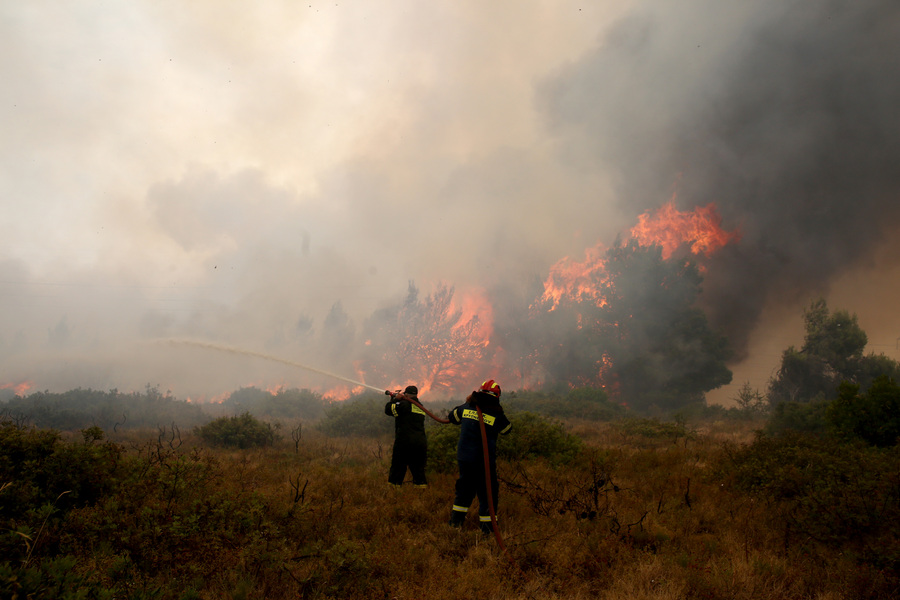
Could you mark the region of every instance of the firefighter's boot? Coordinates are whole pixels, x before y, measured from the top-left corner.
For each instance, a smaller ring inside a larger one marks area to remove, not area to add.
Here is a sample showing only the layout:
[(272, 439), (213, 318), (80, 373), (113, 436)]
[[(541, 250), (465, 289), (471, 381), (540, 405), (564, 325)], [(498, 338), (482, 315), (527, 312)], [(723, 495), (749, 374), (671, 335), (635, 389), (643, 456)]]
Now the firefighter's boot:
[(449, 526), (456, 528), (461, 528), (465, 521), (466, 517), (466, 511), (457, 509), (454, 505), (449, 522)]
[(485, 535), (489, 535), (493, 534), (493, 528), (490, 516), (485, 517), (480, 517), (480, 526), (481, 532)]

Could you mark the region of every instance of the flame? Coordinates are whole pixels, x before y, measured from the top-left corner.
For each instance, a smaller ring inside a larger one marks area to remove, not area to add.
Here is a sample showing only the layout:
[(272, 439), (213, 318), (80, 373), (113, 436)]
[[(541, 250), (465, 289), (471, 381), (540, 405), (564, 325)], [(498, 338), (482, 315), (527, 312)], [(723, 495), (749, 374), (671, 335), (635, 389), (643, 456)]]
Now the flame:
[(641, 214), (638, 218), (638, 223), (630, 231), (631, 236), (642, 246), (657, 245), (661, 246), (663, 259), (668, 259), (682, 245), (688, 244), (691, 252), (696, 255), (710, 256), (716, 251), (729, 243), (739, 241), (740, 235), (738, 231), (728, 232), (721, 228), (721, 218), (713, 202), (704, 207), (697, 207), (692, 211), (680, 211), (674, 207), (674, 198), (660, 208), (652, 216), (649, 212)]
[(555, 309), (564, 298), (593, 300), (600, 307), (607, 303), (605, 296), (597, 283), (609, 283), (609, 276), (606, 270), (606, 264), (603, 258), (605, 247), (601, 242), (585, 251), (585, 260), (578, 262), (566, 257), (560, 260), (551, 267), (549, 275), (544, 284), (544, 292), (540, 300), (542, 305), (548, 305), (551, 311)]
[[(455, 293), (452, 287), (441, 285), (424, 300), (414, 296), (394, 312), (384, 312), (383, 321), (362, 341), (360, 355), (350, 358), (356, 374), (355, 382), (332, 385), (325, 384), (309, 389), (332, 401), (343, 401), (373, 385), (394, 391), (414, 383), (422, 393), (439, 394), (459, 392), (489, 377), (500, 376), (510, 388), (541, 386), (545, 375), (538, 353), (524, 354), (517, 348), (508, 354), (499, 344), (506, 340), (494, 340), (494, 307), (485, 290), (476, 287)], [(707, 259), (723, 247), (740, 239), (740, 232), (723, 230), (717, 207), (713, 203), (687, 211), (677, 210), (674, 197), (656, 210), (642, 213), (626, 235), (640, 246), (660, 246), (663, 260), (668, 260), (678, 252), (687, 252)], [(531, 306), (533, 313), (556, 310), (562, 303), (589, 303), (601, 308), (609, 305), (616, 291), (615, 274), (610, 274), (607, 258), (608, 247), (599, 242), (585, 250), (582, 259), (564, 257), (552, 265), (545, 279), (541, 295)], [(590, 382), (569, 382), (573, 384), (599, 382), (614, 398), (618, 385), (612, 357), (606, 353), (597, 362)], [(577, 314), (576, 327), (592, 335), (598, 330), (598, 316), (589, 317)], [(626, 335), (627, 328), (616, 322), (600, 323), (602, 331), (596, 335)], [(282, 384), (264, 388), (274, 394), (285, 388)]]
[(18, 396), (24, 396), (30, 389), (34, 388), (34, 383), (30, 381), (23, 381), (18, 383), (9, 383), (0, 385), (0, 389), (11, 389)]
[(465, 293), (460, 300), (460, 316), (453, 329), (457, 330), (469, 324), (474, 325), (472, 334), (476, 340), (480, 340), (487, 347), (493, 330), (493, 307), (483, 290), (472, 290)]
[[(708, 257), (722, 247), (740, 239), (740, 233), (736, 231), (729, 232), (721, 229), (721, 218), (714, 204), (696, 208), (691, 211), (680, 211), (674, 206), (674, 197), (654, 213), (646, 212), (638, 216), (638, 222), (630, 231), (630, 236), (642, 246), (659, 245), (662, 249), (662, 257), (667, 260), (681, 247), (687, 245), (691, 253)], [(606, 247), (600, 242), (586, 250), (584, 260), (578, 261), (565, 257), (553, 265), (545, 282), (540, 305), (552, 311), (565, 299), (577, 301), (593, 301), (598, 307), (607, 305), (606, 291), (615, 285), (606, 269), (604, 257)]]

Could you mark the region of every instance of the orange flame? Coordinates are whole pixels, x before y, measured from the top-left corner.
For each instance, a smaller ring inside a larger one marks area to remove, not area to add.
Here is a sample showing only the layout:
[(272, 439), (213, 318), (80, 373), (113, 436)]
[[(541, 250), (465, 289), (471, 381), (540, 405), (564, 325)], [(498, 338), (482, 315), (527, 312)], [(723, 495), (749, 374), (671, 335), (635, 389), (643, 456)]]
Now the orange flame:
[(721, 228), (721, 218), (713, 202), (704, 207), (697, 207), (692, 211), (680, 211), (674, 207), (674, 197), (654, 214), (644, 213), (638, 217), (638, 223), (630, 231), (632, 237), (642, 246), (657, 245), (661, 246), (663, 259), (667, 259), (682, 245), (689, 244), (690, 251), (696, 255), (702, 254), (708, 257), (723, 246), (740, 239), (740, 233), (736, 231), (728, 232)]
[[(692, 211), (680, 211), (674, 207), (674, 198), (653, 213), (647, 212), (640, 215), (637, 223), (630, 231), (630, 236), (642, 246), (659, 245), (662, 249), (662, 257), (668, 260), (679, 247), (686, 245), (693, 254), (708, 257), (723, 246), (741, 239), (738, 231), (727, 232), (721, 228), (721, 218), (714, 204), (696, 208)], [(603, 290), (612, 282), (606, 268), (604, 256), (606, 247), (600, 242), (586, 250), (584, 261), (576, 261), (565, 257), (552, 266), (548, 277), (545, 281), (541, 304), (552, 311), (565, 299), (593, 301), (598, 307), (608, 304)]]
[(587, 299), (595, 301), (598, 306), (606, 305), (606, 299), (597, 285), (597, 281), (608, 282), (609, 276), (606, 270), (606, 263), (603, 257), (605, 248), (601, 242), (585, 251), (585, 260), (580, 262), (565, 257), (553, 265), (544, 284), (544, 292), (541, 299), (541, 303), (549, 306), (549, 310), (554, 310), (563, 298), (580, 299)]
[(0, 385), (0, 389), (12, 389), (17, 396), (24, 396), (28, 391), (34, 387), (34, 383), (30, 381), (24, 381), (17, 383), (12, 383), (4, 384)]

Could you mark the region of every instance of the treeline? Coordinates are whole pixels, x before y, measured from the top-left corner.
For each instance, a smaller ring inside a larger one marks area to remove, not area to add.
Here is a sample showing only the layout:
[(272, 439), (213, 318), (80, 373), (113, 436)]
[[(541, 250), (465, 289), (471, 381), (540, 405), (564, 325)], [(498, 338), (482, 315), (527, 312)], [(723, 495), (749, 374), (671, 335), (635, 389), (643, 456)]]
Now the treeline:
[(124, 429), (153, 429), (174, 424), (183, 429), (201, 426), (222, 415), (250, 413), (259, 418), (273, 421), (300, 419), (314, 421), (321, 418), (331, 403), (319, 394), (305, 389), (283, 389), (274, 393), (252, 387), (242, 388), (234, 392), (223, 403), (192, 403), (178, 399), (169, 392), (161, 393), (158, 387), (147, 385), (144, 392), (120, 392), (115, 389), (107, 391), (80, 388), (60, 393), (37, 392), (24, 396), (16, 396), (0, 404), (0, 417), (24, 425), (61, 431), (76, 431), (90, 427), (98, 427), (107, 432), (114, 432)]
[[(125, 429), (152, 429), (174, 424), (183, 429), (204, 425), (217, 418), (248, 413), (259, 419), (272, 423), (308, 422), (317, 423), (322, 431), (334, 435), (369, 435), (390, 432), (391, 420), (381, 418), (385, 397), (373, 392), (365, 392), (340, 402), (333, 402), (308, 389), (281, 389), (275, 392), (249, 387), (238, 389), (221, 403), (189, 403), (148, 385), (144, 392), (123, 393), (116, 390), (104, 391), (81, 388), (61, 393), (39, 392), (0, 402), (0, 416), (23, 425), (62, 431), (78, 431), (92, 426), (112, 433)], [(633, 414), (627, 408), (611, 400), (604, 389), (586, 387), (569, 390), (521, 390), (504, 393), (504, 405), (513, 412), (530, 412), (561, 419), (578, 419), (590, 421), (613, 421)], [(695, 416), (740, 417), (740, 411), (698, 405), (691, 410), (683, 409), (679, 413)], [(464, 399), (430, 403), (426, 396), (423, 400), (433, 411), (445, 412)]]

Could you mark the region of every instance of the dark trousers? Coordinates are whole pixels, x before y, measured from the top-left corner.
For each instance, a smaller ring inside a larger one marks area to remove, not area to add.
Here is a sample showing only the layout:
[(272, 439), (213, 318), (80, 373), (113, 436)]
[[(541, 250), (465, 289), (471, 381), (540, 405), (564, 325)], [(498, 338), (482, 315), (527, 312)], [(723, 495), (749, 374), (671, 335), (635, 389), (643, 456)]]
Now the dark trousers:
[[(454, 501), (454, 516), (461, 512), (464, 519), (465, 512), (459, 511), (460, 508), (467, 509), (477, 495), (479, 502), (479, 514), (481, 522), (490, 522), (490, 514), (484, 470), (484, 460), (476, 461), (458, 461), (459, 477), (456, 483), (456, 493)], [(499, 493), (499, 486), (496, 469), (496, 465), (491, 463), (491, 490), (495, 514), (497, 510)]]
[(414, 485), (427, 485), (425, 471), (427, 456), (427, 444), (397, 439), (394, 443), (388, 481), (392, 484), (399, 485), (403, 483), (408, 468), (412, 474)]

